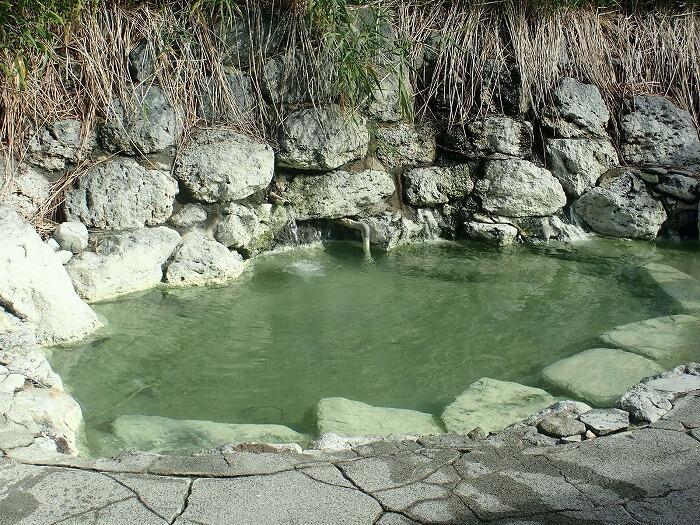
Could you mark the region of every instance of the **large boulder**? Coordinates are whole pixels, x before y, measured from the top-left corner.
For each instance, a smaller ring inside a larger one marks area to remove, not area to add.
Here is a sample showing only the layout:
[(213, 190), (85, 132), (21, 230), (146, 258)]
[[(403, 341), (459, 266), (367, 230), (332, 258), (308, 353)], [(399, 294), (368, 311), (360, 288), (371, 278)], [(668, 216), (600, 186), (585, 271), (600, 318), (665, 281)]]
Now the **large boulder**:
[(178, 190), (178, 183), (169, 173), (155, 169), (145, 168), (133, 159), (122, 157), (117, 157), (91, 169), (76, 181), (75, 187), (67, 192), (64, 205), (64, 210), (68, 221), (80, 222), (89, 227), (117, 230), (162, 224), (170, 217)]
[(139, 155), (157, 153), (174, 146), (179, 126), (179, 121), (181, 117), (169, 102), (161, 89), (153, 85), (142, 84), (135, 89), (133, 100), (128, 102), (115, 99), (112, 104), (108, 116), (99, 133), (99, 139), (102, 147), (109, 151), (115, 152), (122, 151), (126, 153)]
[(473, 190), (474, 185), (470, 176), (470, 167), (466, 164), (454, 165), (456, 166), (416, 168), (404, 174), (403, 179), (405, 196), (408, 202), (415, 206), (433, 206), (447, 203), (451, 201), (465, 197)]
[(266, 188), (272, 179), (274, 168), (274, 154), (269, 145), (232, 131), (210, 129), (197, 132), (190, 143), (180, 152), (174, 168), (174, 173), (196, 200), (210, 203), (217, 202), (226, 203), (242, 199)]
[(636, 165), (646, 165), (672, 167), (685, 166), (697, 169), (700, 167), (700, 141), (691, 114), (676, 107), (667, 99), (657, 96), (639, 96), (634, 98), (634, 110), (622, 118), (621, 124), (622, 146), (622, 155), (628, 163)]
[(92, 310), (75, 292), (69, 276), (51, 248), (43, 242), (33, 228), (24, 222), (12, 211), (3, 207), (0, 211), (0, 303), (13, 315), (23, 320), (35, 330), (40, 343), (55, 344), (80, 338), (99, 328), (101, 324)]
[(271, 224), (273, 222), (272, 205), (266, 204), (255, 206), (247, 206), (233, 202), (223, 210), (224, 216), (217, 226), (214, 234), (217, 241), (232, 249), (239, 251), (247, 257), (251, 257), (263, 251), (269, 250), (272, 246), (274, 239), (274, 233)]
[(444, 138), (447, 148), (469, 158), (478, 158), (487, 157), (491, 158), (530, 157), (533, 143), (533, 126), (528, 122), (516, 120), (509, 117), (493, 116), (484, 119), (468, 123), (463, 127), (456, 126), (448, 130)]
[(317, 429), (319, 434), (330, 432), (340, 436), (361, 436), (366, 435), (383, 436), (399, 434), (428, 435), (442, 433), (442, 428), (432, 415), (411, 410), (392, 408), (378, 407), (340, 397), (322, 398), (316, 408), (316, 419)]
[(383, 250), (387, 251), (399, 246), (415, 242), (419, 242), (425, 239), (424, 232), (424, 226), (404, 217), (398, 212), (386, 212), (377, 216), (360, 219), (364, 222), (367, 223), (370, 229), (370, 243)]
[(533, 414), (551, 405), (556, 401), (554, 397), (542, 389), (530, 387), (516, 383), (486, 378), (482, 378), (472, 384), (449, 405), (444, 410), (441, 417), (447, 431), (465, 434), (479, 427), (486, 432), (496, 432)]
[(229, 251), (226, 246), (207, 237), (201, 233), (194, 233), (188, 235), (174, 253), (167, 265), (164, 277), (165, 282), (173, 286), (187, 286), (223, 283), (239, 276), (246, 268), (239, 253)]
[(483, 209), (487, 212), (506, 217), (546, 216), (554, 214), (566, 205), (566, 196), (560, 183), (548, 170), (541, 168), (526, 160), (510, 159), (489, 161), (486, 166), (484, 177), (476, 183), (475, 190), (481, 197)]
[(559, 180), (568, 196), (575, 199), (579, 197), (587, 190), (595, 185), (601, 175), (619, 164), (617, 153), (612, 144), (605, 140), (577, 139), (547, 139), (545, 143), (548, 166), (554, 176)]
[(338, 218), (365, 214), (369, 214), (381, 205), (385, 198), (393, 194), (395, 190), (393, 178), (386, 172), (374, 170), (367, 170), (359, 172), (336, 171), (320, 176), (297, 176), (285, 185), (283, 193), (295, 210), (298, 219)]
[(100, 239), (94, 252), (83, 252), (73, 257), (66, 267), (79, 294), (88, 301), (104, 300), (124, 294), (151, 288), (161, 282), (163, 275), (163, 266), (180, 242), (180, 235), (175, 231), (163, 226), (109, 234)]
[(510, 223), (498, 222), (497, 220), (486, 217), (479, 217), (480, 220), (470, 220), (465, 222), (462, 227), (465, 237), (471, 239), (498, 245), (504, 246), (512, 244), (516, 241), (519, 233), (517, 228)]
[(662, 371), (661, 367), (649, 359), (623, 350), (603, 348), (593, 348), (556, 362), (543, 370), (543, 377), (550, 384), (572, 395), (596, 406), (611, 406), (630, 387), (645, 377)]
[(408, 167), (430, 165), (436, 158), (436, 133), (432, 126), (425, 122), (414, 124), (402, 122), (395, 125), (378, 127), (376, 131), (376, 152), (377, 158), (389, 171), (399, 171)]
[(370, 138), (365, 119), (359, 115), (343, 112), (337, 104), (318, 108), (302, 109), (290, 113), (282, 124), (279, 135), (279, 151), (277, 155), (277, 163), (282, 166), (300, 169), (323, 170), (334, 169), (354, 160), (364, 157), (367, 153)]
[(700, 360), (700, 319), (696, 317), (687, 315), (671, 315), (619, 326), (601, 335), (600, 340), (607, 345), (617, 347), (647, 357), (656, 361), (669, 364), (687, 361)]
[(233, 424), (194, 420), (178, 420), (155, 416), (133, 415), (121, 415), (112, 422), (112, 430), (116, 438), (129, 448), (141, 451), (160, 453), (190, 452), (199, 449), (209, 449), (223, 445), (249, 442), (260, 443), (291, 443), (308, 441), (308, 437), (285, 426), (273, 424)]
[(593, 85), (582, 83), (574, 78), (565, 78), (554, 92), (554, 113), (546, 116), (543, 123), (552, 129), (557, 137), (570, 138), (607, 138), (606, 131), (607, 124), (610, 119), (610, 113), (597, 87)]
[(84, 158), (96, 145), (95, 133), (91, 133), (83, 137), (81, 129), (82, 125), (80, 121), (72, 119), (68, 119), (55, 122), (46, 126), (37, 132), (28, 142), (28, 162), (35, 165), (48, 170), (61, 170), (65, 168), (67, 163), (76, 163)]
[(659, 201), (654, 200), (648, 192), (644, 183), (628, 171), (624, 171), (620, 176), (604, 178), (599, 185), (586, 193), (573, 204), (573, 210), (576, 215), (595, 232), (614, 237), (652, 239), (656, 238), (661, 227), (668, 217), (663, 206)]
[(6, 173), (5, 159), (0, 156), (0, 181), (10, 180), (5, 192), (0, 195), (0, 204), (10, 207), (25, 219), (30, 219), (39, 212), (40, 208), (50, 199), (52, 191), (52, 184), (48, 177), (38, 170), (25, 164), (17, 166), (11, 176)]

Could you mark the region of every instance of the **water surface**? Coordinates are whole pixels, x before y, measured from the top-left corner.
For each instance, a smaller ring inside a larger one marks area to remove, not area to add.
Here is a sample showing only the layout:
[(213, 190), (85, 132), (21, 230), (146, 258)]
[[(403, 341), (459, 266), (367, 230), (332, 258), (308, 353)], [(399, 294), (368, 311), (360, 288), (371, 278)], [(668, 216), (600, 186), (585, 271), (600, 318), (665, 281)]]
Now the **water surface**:
[(699, 245), (656, 244), (600, 240), (569, 246), (555, 245), (494, 248), (480, 244), (432, 244), (404, 247), (366, 262), (356, 245), (340, 243), (259, 258), (244, 278), (226, 287), (153, 291), (94, 306), (110, 326), (91, 342), (55, 350), (50, 360), (84, 410), (88, 441), (94, 454), (108, 454), (103, 437), (113, 419), (122, 414), (137, 414), (238, 423), (280, 423), (304, 432), (312, 431), (305, 415), (323, 397), (340, 396), (376, 405), (414, 409), (436, 414), (471, 382), (484, 376), (542, 387), (540, 372), (545, 366), (593, 346), (597, 336), (615, 326), (679, 311), (658, 288), (640, 279), (638, 265), (648, 261), (667, 263), (700, 278)]

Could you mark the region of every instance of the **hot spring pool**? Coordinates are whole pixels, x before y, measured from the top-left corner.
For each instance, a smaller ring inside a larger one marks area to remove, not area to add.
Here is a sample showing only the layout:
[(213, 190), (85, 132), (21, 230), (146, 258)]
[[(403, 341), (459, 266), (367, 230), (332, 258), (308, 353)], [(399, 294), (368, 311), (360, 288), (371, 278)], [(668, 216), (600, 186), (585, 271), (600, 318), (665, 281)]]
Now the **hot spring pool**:
[[(433, 244), (404, 247), (366, 262), (356, 245), (339, 243), (258, 258), (243, 279), (222, 288), (159, 289), (94, 306), (109, 327), (89, 342), (52, 350), (50, 360), (69, 390), (83, 406), (87, 452), (107, 456), (134, 446), (115, 437), (112, 422), (125, 414), (228, 423), (281, 424), (308, 435), (314, 435), (313, 409), (321, 398), (338, 396), (378, 406), (405, 408), (440, 415), (442, 409), (476, 379), (487, 377), (545, 388), (554, 395), (564, 394), (543, 383), (540, 371), (549, 364), (597, 345), (596, 337), (615, 326), (678, 312), (678, 308), (658, 287), (640, 277), (639, 264), (664, 262), (700, 279), (699, 245), (654, 244), (600, 240), (572, 246), (513, 246), (505, 249), (476, 244)], [(183, 451), (200, 448), (201, 443), (180, 435), (169, 444), (167, 435), (158, 450)], [(668, 367), (693, 356), (675, 356), (658, 364)]]

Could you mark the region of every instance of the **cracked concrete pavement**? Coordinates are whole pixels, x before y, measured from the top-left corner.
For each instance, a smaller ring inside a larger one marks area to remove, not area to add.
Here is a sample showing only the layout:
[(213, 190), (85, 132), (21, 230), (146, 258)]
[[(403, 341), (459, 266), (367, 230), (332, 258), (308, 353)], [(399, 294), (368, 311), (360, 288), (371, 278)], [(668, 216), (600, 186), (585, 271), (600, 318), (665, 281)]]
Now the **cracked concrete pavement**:
[(0, 525), (98, 524), (103, 525), (142, 524), (208, 525), (321, 524), (383, 525), (492, 523), (501, 525), (570, 524), (659, 525), (695, 525), (700, 522), (700, 393), (694, 392), (674, 402), (674, 408), (662, 420), (645, 427), (574, 444), (550, 446), (528, 446), (516, 440), (473, 440), (465, 436), (435, 436), (412, 441), (370, 443), (339, 452), (308, 451), (301, 454), (238, 451), (181, 457), (130, 452), (116, 459), (67, 457), (50, 464), (29, 464), (0, 458)]

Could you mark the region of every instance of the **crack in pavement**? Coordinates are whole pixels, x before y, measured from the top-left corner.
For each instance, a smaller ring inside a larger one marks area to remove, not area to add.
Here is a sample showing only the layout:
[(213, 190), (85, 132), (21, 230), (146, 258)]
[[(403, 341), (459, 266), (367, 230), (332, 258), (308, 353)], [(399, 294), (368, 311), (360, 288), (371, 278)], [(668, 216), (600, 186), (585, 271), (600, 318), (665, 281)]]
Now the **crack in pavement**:
[(106, 473), (102, 473), (102, 475), (110, 479), (129, 491), (133, 494), (138, 502), (147, 510), (153, 514), (157, 517), (165, 521), (167, 519), (163, 516), (162, 516), (148, 505), (142, 498), (139, 492), (117, 479), (111, 475)]
[(189, 501), (193, 491), (194, 479), (190, 479), (185, 496), (183, 499), (183, 503), (181, 509), (176, 514), (170, 521), (170, 525), (173, 525), (184, 513), (187, 509), (189, 505)]

